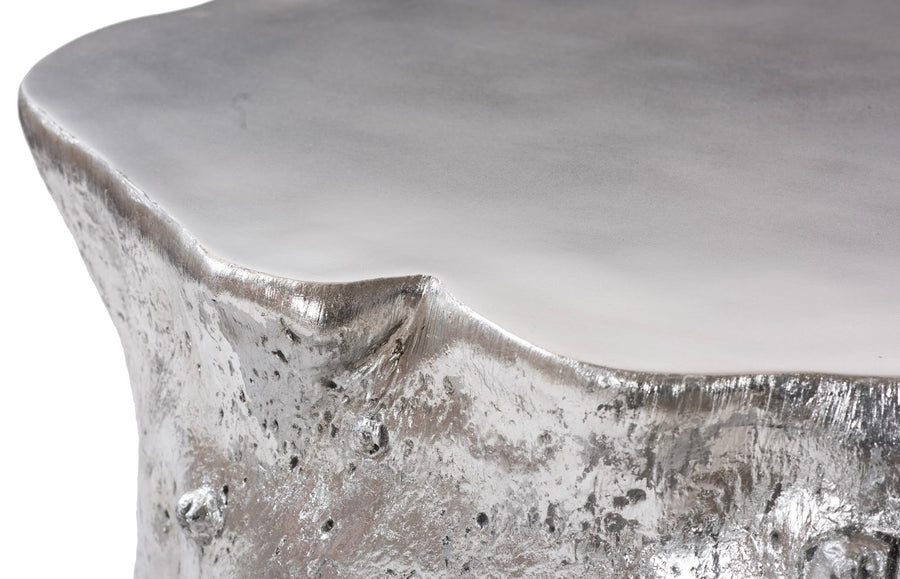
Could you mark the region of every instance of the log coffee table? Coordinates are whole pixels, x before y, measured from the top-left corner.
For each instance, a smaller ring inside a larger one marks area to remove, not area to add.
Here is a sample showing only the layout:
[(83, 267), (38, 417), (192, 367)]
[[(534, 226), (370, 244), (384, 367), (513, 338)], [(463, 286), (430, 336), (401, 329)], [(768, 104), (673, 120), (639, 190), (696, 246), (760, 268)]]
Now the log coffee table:
[(80, 38), (45, 59), (25, 78), (20, 95), (20, 118), (39, 168), (78, 244), (126, 348), (140, 432), (138, 576), (373, 576), (898, 577), (900, 550), (900, 4), (885, 2), (834, 3), (554, 2), (531, 0), (320, 0), (217, 1), (184, 11), (125, 23)]

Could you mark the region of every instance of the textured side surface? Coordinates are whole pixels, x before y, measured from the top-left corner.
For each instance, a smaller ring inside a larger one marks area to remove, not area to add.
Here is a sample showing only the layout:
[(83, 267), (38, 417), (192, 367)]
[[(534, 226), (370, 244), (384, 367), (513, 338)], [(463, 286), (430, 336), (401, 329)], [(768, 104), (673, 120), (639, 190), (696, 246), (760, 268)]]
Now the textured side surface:
[(22, 101), (21, 115), (36, 161), (78, 244), (122, 338), (131, 375), (140, 439), (138, 576), (479, 576), (894, 577), (900, 556), (900, 386), (896, 381), (809, 375), (711, 377), (637, 374), (581, 364), (546, 354), (501, 332), (460, 305), (433, 278), (404, 278), (331, 285), (282, 280), (218, 262), (129, 185)]

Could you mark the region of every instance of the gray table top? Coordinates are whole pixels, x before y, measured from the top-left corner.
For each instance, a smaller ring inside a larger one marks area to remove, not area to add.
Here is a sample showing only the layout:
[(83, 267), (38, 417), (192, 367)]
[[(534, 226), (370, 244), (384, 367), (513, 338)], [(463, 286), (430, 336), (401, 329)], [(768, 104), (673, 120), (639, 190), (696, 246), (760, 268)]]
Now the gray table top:
[(900, 8), (898, 2), (782, 2), (451, 0), (325, 0), (242, 2), (219, 0), (187, 11), (120, 24), (79, 39), (40, 62), (23, 83), (23, 97), (129, 179), (221, 259), (269, 273), (310, 281), (341, 281), (419, 273), (435, 274), (464, 303), (503, 328), (545, 349), (589, 362), (631, 369), (686, 372), (811, 371), (900, 376)]

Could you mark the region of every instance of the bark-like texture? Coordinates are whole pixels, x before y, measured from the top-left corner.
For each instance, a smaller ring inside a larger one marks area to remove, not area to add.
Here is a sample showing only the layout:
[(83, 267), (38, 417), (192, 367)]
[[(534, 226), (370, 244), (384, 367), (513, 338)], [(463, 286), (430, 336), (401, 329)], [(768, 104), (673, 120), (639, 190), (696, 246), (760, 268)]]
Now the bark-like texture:
[(314, 284), (277, 278), (221, 262), (121, 176), (21, 99), (19, 112), (36, 161), (73, 234), (122, 339), (130, 371), (140, 433), (139, 544), (135, 573), (138, 577), (260, 576), (588, 576), (621, 577), (897, 576), (900, 529), (900, 384), (893, 380), (813, 375), (772, 375), (716, 377), (639, 374), (593, 366), (550, 355), (508, 335), (460, 305), (431, 277), (414, 277), (343, 284)]

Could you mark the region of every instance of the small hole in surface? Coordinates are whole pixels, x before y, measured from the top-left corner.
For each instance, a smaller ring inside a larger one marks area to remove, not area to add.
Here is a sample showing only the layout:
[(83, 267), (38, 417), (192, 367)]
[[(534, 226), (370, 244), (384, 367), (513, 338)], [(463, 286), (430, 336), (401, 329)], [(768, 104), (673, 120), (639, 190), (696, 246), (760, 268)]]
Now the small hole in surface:
[(294, 332), (291, 328), (287, 326), (286, 322), (282, 318), (281, 322), (285, 333), (290, 340), (296, 344), (300, 344), (301, 340), (300, 336)]
[(323, 533), (327, 533), (331, 531), (334, 527), (335, 522), (331, 519), (329, 519), (322, 525), (321, 529)]
[(290, 469), (293, 470), (298, 466), (299, 462), (299, 457), (297, 456), (292, 456), (290, 459)]
[(483, 512), (479, 512), (476, 518), (476, 521), (481, 528), (483, 528), (488, 524), (489, 520), (488, 516)]

